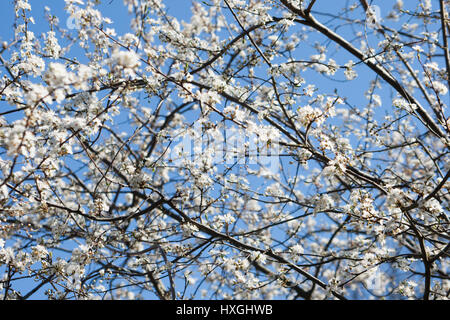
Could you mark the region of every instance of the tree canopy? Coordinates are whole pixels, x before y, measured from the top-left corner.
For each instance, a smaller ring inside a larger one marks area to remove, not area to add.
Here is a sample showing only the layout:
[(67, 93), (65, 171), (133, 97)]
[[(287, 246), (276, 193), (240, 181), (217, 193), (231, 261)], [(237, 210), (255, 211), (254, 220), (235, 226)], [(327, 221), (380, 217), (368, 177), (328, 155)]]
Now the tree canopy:
[[(8, 10), (15, 23), (4, 27), (0, 57), (0, 298), (11, 299), (222, 299), (449, 299), (450, 118), (448, 113), (450, 73), (449, 37), (450, 27), (448, 0), (377, 1), (273, 0), (208, 0), (187, 2), (191, 12), (176, 8), (178, 0), (65, 0), (64, 9), (41, 8), (34, 1), (14, 0)], [(106, 13), (113, 6), (115, 19)]]

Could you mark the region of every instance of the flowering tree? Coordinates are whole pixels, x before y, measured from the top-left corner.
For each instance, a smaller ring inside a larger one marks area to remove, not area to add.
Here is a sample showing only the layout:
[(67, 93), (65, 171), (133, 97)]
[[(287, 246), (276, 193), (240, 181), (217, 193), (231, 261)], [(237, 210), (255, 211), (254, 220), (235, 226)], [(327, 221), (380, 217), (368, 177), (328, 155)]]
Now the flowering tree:
[[(66, 0), (64, 17), (45, 8), (46, 26), (33, 24), (36, 13), (28, 0), (14, 0), (14, 37), (4, 41), (0, 50), (1, 73), (0, 146), (0, 286), (2, 299), (46, 297), (53, 299), (137, 298), (158, 299), (445, 299), (449, 298), (450, 117), (447, 113), (450, 61), (448, 39), (450, 32), (448, 0), (383, 1), (383, 9), (366, 0), (338, 2), (319, 0), (216, 0), (192, 1), (188, 21), (170, 15), (166, 6), (176, 2), (157, 0), (94, 1)], [(129, 32), (119, 32), (101, 8), (124, 5), (122, 20), (128, 19)], [(34, 31), (36, 27), (46, 28), (42, 35)]]

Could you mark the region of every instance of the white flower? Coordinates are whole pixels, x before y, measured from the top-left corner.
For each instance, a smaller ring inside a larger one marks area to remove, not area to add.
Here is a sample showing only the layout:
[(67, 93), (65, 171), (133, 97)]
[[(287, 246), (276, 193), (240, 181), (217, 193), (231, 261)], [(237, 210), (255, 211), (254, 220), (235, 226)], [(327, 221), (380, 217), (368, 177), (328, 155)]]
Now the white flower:
[(441, 95), (446, 95), (448, 91), (448, 89), (446, 85), (438, 81), (433, 81), (432, 83), (432, 87), (435, 91)]
[(297, 243), (298, 244), (296, 244), (290, 248), (290, 251), (295, 255), (299, 255), (303, 254), (304, 251), (302, 246), (301, 245)]
[(417, 107), (415, 104), (411, 104), (406, 101), (405, 99), (401, 98), (397, 98), (392, 101), (393, 106), (394, 106), (398, 108), (406, 110), (410, 112), (414, 112), (415, 109), (417, 109)]
[(418, 285), (412, 281), (402, 281), (398, 287), (397, 290), (399, 293), (407, 297), (414, 297), (415, 293), (415, 287)]
[(444, 211), (441, 205), (437, 199), (432, 198), (427, 201), (427, 202), (423, 204), (424, 207), (432, 213), (437, 215)]
[(357, 76), (356, 70), (355, 72), (353, 69), (353, 61), (351, 60), (346, 64), (345, 65), (346, 69), (345, 69), (344, 73), (347, 79), (348, 80), (352, 80), (356, 78)]
[(55, 32), (53, 31), (49, 31), (47, 34), (46, 45), (44, 49), (48, 55), (49, 55), (54, 58), (59, 58), (60, 53), (61, 51), (61, 47), (59, 46), (57, 38), (55, 36)]
[(324, 194), (320, 196), (320, 197), (317, 201), (315, 209), (314, 207), (314, 212), (318, 212), (326, 210), (333, 207), (334, 205), (334, 201), (328, 194)]
[(341, 154), (337, 154), (335, 157), (335, 159), (333, 159), (328, 162), (328, 166), (331, 166), (336, 173), (343, 173), (346, 171), (346, 167), (348, 162), (348, 159), (342, 155)]
[(184, 235), (186, 236), (190, 236), (194, 234), (199, 231), (198, 227), (195, 225), (191, 223), (184, 223), (186, 224), (182, 224), (181, 227), (182, 230)]
[(439, 72), (440, 70), (439, 65), (435, 62), (428, 62), (430, 63), (425, 63), (424, 66), (425, 67), (433, 71)]
[(78, 76), (80, 79), (81, 80), (87, 80), (91, 77), (93, 76), (93, 71), (91, 67), (81, 64), (78, 68)]
[(380, 106), (382, 105), (382, 101), (380, 96), (376, 94), (373, 94), (372, 97), (373, 102), (375, 106)]
[(310, 105), (305, 105), (307, 106), (301, 107), (297, 110), (298, 117), (299, 115), (299, 120), (302, 125), (306, 127), (307, 126), (312, 122), (316, 120), (320, 117), (322, 113), (319, 109), (311, 107)]
[(84, 5), (84, 2), (80, 0), (65, 0), (66, 4), (75, 4)]
[(314, 213), (330, 209), (331, 208), (334, 206), (334, 200), (327, 194), (322, 194), (319, 199), (318, 198), (316, 202), (316, 206), (314, 209)]
[(133, 51), (118, 51), (112, 54), (112, 59), (116, 64), (121, 66), (125, 68), (128, 68), (133, 69), (139, 66), (140, 62), (139, 59), (139, 55)]
[(45, 81), (50, 85), (55, 86), (60, 86), (62, 85), (69, 84), (72, 80), (64, 65), (59, 63), (50, 63), (47, 71), (44, 77)]
[(16, 259), (13, 251), (11, 247), (9, 247), (5, 249), (4, 248), (0, 249), (0, 264), (3, 263), (8, 264)]
[(31, 11), (31, 7), (27, 0), (19, 0), (18, 2), (17, 0), (16, 8), (19, 9), (23, 10), (27, 10)]
[(41, 245), (37, 245), (37, 246), (32, 247), (32, 251), (31, 254), (34, 260), (38, 260), (44, 258), (48, 255), (48, 250), (47, 252), (46, 248)]
[(316, 90), (315, 86), (311, 84), (310, 84), (308, 85), (307, 86), (307, 87), (303, 89), (305, 95), (309, 97), (312, 97), (314, 93)]
[(426, 12), (431, 11), (432, 7), (432, 5), (431, 0), (424, 0), (421, 4), (421, 5)]
[(417, 45), (413, 46), (412, 49), (418, 53), (423, 52), (425, 51), (422, 49), (423, 48)]
[(6, 185), (3, 185), (0, 189), (0, 200), (4, 200), (8, 198), (9, 192), (8, 194), (8, 189)]
[(339, 67), (335, 61), (336, 60), (334, 60), (330, 58), (328, 62), (328, 66), (327, 74), (330, 75), (334, 75), (338, 69)]
[(263, 253), (256, 251), (252, 251), (250, 254), (250, 256), (251, 260), (255, 261), (262, 264), (262, 265), (266, 264), (267, 260), (267, 255), (266, 255)]
[(190, 271), (185, 271), (184, 275), (186, 280), (190, 285), (194, 285), (196, 281), (196, 280), (191, 274), (193, 273)]
[(26, 73), (31, 73), (36, 76), (40, 76), (42, 72), (43, 72), (45, 68), (45, 64), (44, 60), (40, 57), (31, 54), (27, 59), (22, 62), (20, 62), (17, 66), (18, 69)]
[(239, 283), (243, 283), (241, 284), (247, 283), (247, 278), (243, 273), (239, 271), (235, 271), (234, 274), (236, 278), (236, 282)]
[(229, 225), (230, 224), (231, 224), (236, 221), (235, 217), (234, 217), (229, 213), (226, 214), (218, 217), (218, 220)]
[(76, 131), (84, 129), (86, 129), (86, 121), (84, 118), (78, 117), (74, 118), (70, 117), (65, 117), (63, 120), (64, 123), (65, 121), (65, 127), (69, 129), (70, 128)]
[(51, 102), (51, 98), (49, 94), (48, 89), (42, 85), (38, 84), (31, 84), (30, 88), (31, 89), (27, 91), (26, 95), (26, 99), (28, 103), (33, 105), (34, 104), (43, 100), (45, 102), (49, 103)]

